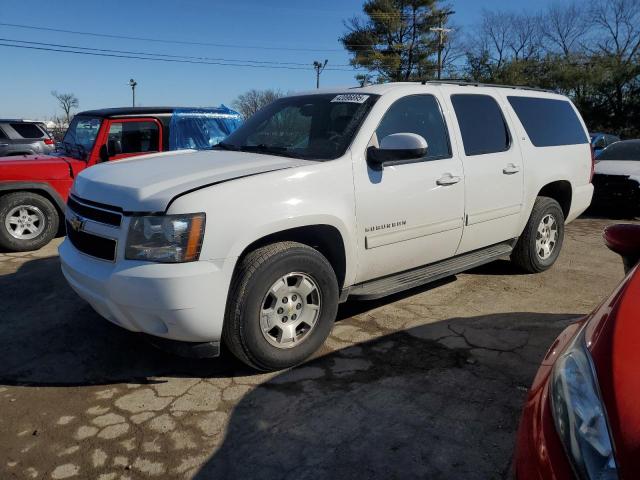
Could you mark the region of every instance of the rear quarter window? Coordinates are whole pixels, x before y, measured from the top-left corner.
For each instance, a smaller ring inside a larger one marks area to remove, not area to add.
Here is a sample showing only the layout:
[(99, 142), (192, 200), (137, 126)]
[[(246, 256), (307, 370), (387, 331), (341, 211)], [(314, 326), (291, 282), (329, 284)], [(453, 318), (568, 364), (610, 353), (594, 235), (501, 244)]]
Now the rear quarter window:
[(44, 137), (44, 133), (37, 125), (28, 123), (12, 123), (11, 126), (18, 134), (24, 138), (29, 139), (38, 139)]
[(540, 147), (585, 144), (590, 142), (573, 107), (568, 101), (555, 99), (514, 96), (507, 96), (508, 100), (523, 126), (532, 143), (536, 147)]

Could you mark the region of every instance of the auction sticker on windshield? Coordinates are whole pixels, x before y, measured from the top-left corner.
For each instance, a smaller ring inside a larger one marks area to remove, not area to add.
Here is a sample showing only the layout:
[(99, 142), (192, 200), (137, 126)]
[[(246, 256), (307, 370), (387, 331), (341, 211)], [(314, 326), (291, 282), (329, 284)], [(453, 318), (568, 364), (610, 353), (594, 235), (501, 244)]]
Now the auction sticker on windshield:
[(357, 103), (361, 104), (365, 102), (369, 97), (369, 95), (357, 94), (341, 94), (334, 97), (331, 101), (331, 103), (337, 102), (350, 103)]

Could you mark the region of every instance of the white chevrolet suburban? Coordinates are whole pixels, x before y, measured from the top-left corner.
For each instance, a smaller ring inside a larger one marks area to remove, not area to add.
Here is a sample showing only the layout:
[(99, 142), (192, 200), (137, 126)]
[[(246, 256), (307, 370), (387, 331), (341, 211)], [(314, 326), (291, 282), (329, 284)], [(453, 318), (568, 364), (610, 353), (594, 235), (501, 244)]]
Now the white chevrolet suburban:
[(577, 110), (565, 96), (535, 89), (443, 82), (381, 84), (376, 86), (292, 95), (265, 107), (211, 151), (168, 152), (98, 165), (82, 172), (75, 181), (66, 212), (67, 237), (59, 249), (63, 273), (73, 289), (106, 319), (128, 330), (149, 334), (161, 343), (179, 344), (201, 356), (217, 356), (221, 341), (242, 361), (262, 371), (298, 365), (320, 347), (332, 328), (338, 304), (350, 297), (373, 299), (407, 289), (507, 256), (528, 273), (544, 271), (556, 261), (562, 245), (565, 226), (591, 204), (593, 163), (587, 131)]

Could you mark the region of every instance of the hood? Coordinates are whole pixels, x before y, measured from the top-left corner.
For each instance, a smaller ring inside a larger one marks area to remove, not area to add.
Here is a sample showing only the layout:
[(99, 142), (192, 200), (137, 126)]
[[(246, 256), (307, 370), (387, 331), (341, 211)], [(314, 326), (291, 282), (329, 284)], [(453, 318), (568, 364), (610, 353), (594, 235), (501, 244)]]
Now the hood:
[(609, 299), (603, 303), (588, 322), (585, 338), (593, 359), (603, 401), (606, 408), (620, 470), (621, 478), (635, 478), (640, 470), (640, 397), (640, 376), (637, 369), (640, 361), (640, 267), (635, 267)]
[(610, 160), (597, 161), (595, 168), (595, 174), (628, 176), (633, 180), (637, 180), (640, 184), (640, 161)]
[(71, 161), (77, 162), (77, 160), (62, 156), (52, 155), (34, 154), (36, 155), (22, 155), (16, 156), (0, 157), (0, 181), (5, 180), (30, 180), (70, 178), (70, 169), (69, 165)]
[(100, 164), (85, 170), (76, 178), (72, 192), (81, 198), (109, 205), (117, 206), (128, 212), (156, 212), (165, 211), (172, 199), (178, 195), (210, 185), (242, 177), (310, 164), (314, 162), (275, 156), (252, 153), (214, 150), (202, 151), (185, 150), (160, 153)]

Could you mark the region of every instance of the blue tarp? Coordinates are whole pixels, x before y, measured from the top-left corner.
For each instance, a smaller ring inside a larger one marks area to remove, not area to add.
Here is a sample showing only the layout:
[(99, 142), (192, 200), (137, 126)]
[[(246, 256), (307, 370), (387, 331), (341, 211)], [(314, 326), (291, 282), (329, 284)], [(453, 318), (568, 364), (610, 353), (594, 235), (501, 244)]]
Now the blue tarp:
[(169, 138), (169, 150), (188, 149), (209, 149), (223, 139), (241, 125), (242, 121), (241, 114), (222, 105), (220, 107), (210, 108), (176, 109), (173, 113), (170, 121)]

